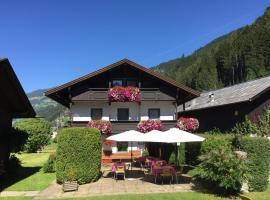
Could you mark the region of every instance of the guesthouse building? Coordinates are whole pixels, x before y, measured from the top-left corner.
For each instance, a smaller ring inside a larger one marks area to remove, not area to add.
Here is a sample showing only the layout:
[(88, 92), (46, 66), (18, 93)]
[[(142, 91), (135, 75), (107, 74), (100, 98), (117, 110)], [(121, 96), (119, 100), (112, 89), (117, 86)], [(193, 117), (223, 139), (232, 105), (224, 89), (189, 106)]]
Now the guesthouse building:
[[(105, 123), (107, 122), (111, 124), (111, 130), (106, 130), (111, 134), (115, 134), (130, 130), (137, 130), (137, 126), (141, 121), (150, 120), (159, 120), (162, 124), (162, 130), (167, 130), (175, 126), (177, 115), (177, 107), (187, 101), (199, 96), (198, 92), (156, 72), (140, 65), (127, 59), (124, 59), (72, 81), (56, 87), (46, 92), (45, 95), (50, 98), (69, 108), (70, 110), (71, 125), (74, 126), (86, 127), (88, 123), (93, 123), (97, 121), (100, 123)], [(140, 155), (144, 147), (144, 143), (133, 143), (133, 146), (126, 142), (119, 142), (109, 145), (103, 143), (103, 150), (112, 154), (103, 154), (103, 160), (107, 158), (110, 159), (128, 157), (131, 147), (135, 156), (136, 152)]]

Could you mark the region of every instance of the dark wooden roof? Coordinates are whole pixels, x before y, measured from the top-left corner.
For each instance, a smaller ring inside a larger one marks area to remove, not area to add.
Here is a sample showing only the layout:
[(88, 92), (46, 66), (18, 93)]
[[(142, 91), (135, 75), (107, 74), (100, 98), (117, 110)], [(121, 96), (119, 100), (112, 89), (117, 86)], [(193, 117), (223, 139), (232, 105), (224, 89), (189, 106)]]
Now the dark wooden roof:
[[(18, 79), (9, 61), (5, 58), (6, 59), (0, 59), (0, 84), (1, 102), (5, 102), (5, 108), (11, 113), (13, 118), (20, 118), (35, 117), (36, 114)], [(9, 108), (6, 108), (6, 104), (7, 106)]]
[(74, 80), (64, 84), (56, 87), (45, 92), (45, 95), (51, 98), (68, 107), (69, 102), (68, 102), (61, 98), (61, 95), (58, 95), (65, 90), (68, 90), (73, 87), (82, 82), (90, 79), (96, 76), (113, 69), (123, 64), (128, 64), (128, 65), (133, 67), (160, 80), (188, 94), (188, 98), (189, 100), (193, 98), (197, 97), (201, 94), (199, 92), (192, 89), (188, 87), (158, 73), (150, 69), (144, 67), (134, 62), (127, 59), (124, 59), (117, 62), (107, 66), (99, 70), (93, 72)]
[[(226, 87), (219, 89), (201, 93), (200, 97), (198, 97), (186, 103), (185, 108), (185, 112), (204, 109), (209, 109), (215, 107), (228, 105), (245, 102), (252, 101), (256, 99), (262, 94), (270, 90), (270, 76), (265, 76), (267, 77), (260, 78), (242, 83), (227, 87)], [(179, 106), (178, 110), (179, 112), (183, 112), (183, 107)]]

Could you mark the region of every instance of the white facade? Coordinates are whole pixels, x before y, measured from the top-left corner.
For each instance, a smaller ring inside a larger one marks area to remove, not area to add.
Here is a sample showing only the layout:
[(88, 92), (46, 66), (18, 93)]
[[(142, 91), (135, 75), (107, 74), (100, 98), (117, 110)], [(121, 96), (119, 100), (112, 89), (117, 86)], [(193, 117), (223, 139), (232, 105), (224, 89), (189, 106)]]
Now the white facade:
[(148, 112), (148, 108), (160, 108), (160, 120), (176, 120), (176, 109), (175, 105), (173, 101), (143, 101), (140, 106), (138, 103), (130, 102), (112, 102), (110, 106), (107, 102), (75, 102), (70, 109), (73, 122), (74, 121), (83, 121), (83, 122), (91, 120), (91, 108), (102, 108), (103, 114), (102, 119), (104, 120), (117, 121), (117, 108), (129, 108), (129, 121), (136, 121), (145, 120), (149, 119)]
[[(145, 101), (140, 104), (132, 102), (111, 102), (111, 105), (107, 102), (75, 102), (70, 109), (71, 113), (72, 120), (75, 121), (87, 122), (91, 120), (91, 108), (102, 108), (102, 120), (117, 121), (117, 108), (129, 108), (129, 120), (132, 121), (148, 120), (149, 118), (148, 113), (148, 109), (152, 108), (156, 108), (160, 109), (160, 120), (164, 121), (169, 120), (175, 120), (177, 116), (176, 115), (176, 109), (174, 101)], [(144, 149), (144, 143), (138, 142), (133, 142), (132, 145), (129, 141), (127, 151), (134, 150), (139, 150), (142, 152)], [(115, 141), (112, 146), (108, 146), (103, 143), (103, 150), (111, 150), (113, 154), (118, 152), (117, 144)]]

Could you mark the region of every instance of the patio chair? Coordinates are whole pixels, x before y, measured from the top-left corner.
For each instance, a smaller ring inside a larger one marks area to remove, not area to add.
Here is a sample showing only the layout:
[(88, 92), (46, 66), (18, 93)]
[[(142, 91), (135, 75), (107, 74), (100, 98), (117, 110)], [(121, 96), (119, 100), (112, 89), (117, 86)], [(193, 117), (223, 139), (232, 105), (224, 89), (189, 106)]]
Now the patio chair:
[(115, 174), (115, 180), (117, 180), (118, 175), (122, 175), (124, 178), (125, 181), (125, 166), (117, 166), (116, 169), (114, 176)]
[(162, 168), (162, 173), (161, 171), (160, 176), (162, 180), (162, 185), (163, 183), (164, 178), (166, 178), (170, 180), (170, 185), (173, 179), (173, 176), (171, 172), (170, 168)]
[(143, 169), (144, 175), (145, 176), (141, 179), (143, 183), (145, 179), (146, 181), (149, 177), (151, 182), (153, 179), (153, 175), (151, 173), (150, 169), (145, 169), (147, 168)]

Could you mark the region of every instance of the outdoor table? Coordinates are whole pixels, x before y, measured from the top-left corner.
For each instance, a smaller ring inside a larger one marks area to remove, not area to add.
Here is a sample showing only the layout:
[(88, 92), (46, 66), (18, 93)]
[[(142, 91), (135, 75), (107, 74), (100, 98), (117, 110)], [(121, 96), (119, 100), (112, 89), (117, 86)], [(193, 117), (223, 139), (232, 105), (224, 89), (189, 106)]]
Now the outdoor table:
[(175, 168), (169, 165), (162, 166), (158, 166), (154, 165), (152, 168), (152, 172), (151, 172), (152, 174), (155, 178), (155, 183), (156, 181), (156, 177), (160, 174), (162, 173), (162, 169), (166, 169), (165, 168), (170, 170), (171, 175), (177, 179), (176, 175), (177, 175)]

